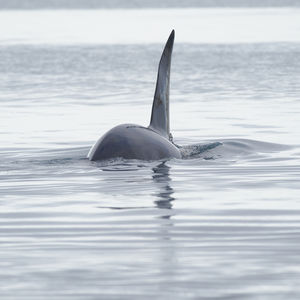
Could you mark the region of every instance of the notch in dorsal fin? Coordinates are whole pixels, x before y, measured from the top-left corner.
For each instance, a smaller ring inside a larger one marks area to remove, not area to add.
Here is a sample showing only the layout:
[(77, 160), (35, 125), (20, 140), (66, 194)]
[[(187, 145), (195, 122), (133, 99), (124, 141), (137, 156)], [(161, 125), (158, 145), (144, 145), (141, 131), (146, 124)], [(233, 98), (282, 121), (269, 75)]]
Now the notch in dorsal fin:
[(158, 71), (156, 87), (152, 108), (152, 112), (151, 119), (149, 127), (160, 134), (170, 140), (169, 114), (169, 94), (170, 76), (171, 58), (172, 54), (175, 32), (173, 29), (164, 48), (160, 61)]

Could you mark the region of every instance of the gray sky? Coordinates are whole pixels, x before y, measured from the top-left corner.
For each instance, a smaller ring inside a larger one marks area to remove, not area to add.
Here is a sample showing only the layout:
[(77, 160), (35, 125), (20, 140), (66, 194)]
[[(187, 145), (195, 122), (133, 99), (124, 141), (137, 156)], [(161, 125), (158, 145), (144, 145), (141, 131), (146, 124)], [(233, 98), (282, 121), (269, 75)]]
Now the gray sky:
[(84, 8), (138, 8), (181, 7), (213, 7), (217, 6), (226, 7), (250, 7), (279, 6), (300, 6), (300, 0), (183, 0), (125, 0), (127, 1), (121, 0), (8, 0), (0, 0), (0, 9), (42, 9), (53, 8), (57, 9), (62, 8), (69, 8), (71, 9)]

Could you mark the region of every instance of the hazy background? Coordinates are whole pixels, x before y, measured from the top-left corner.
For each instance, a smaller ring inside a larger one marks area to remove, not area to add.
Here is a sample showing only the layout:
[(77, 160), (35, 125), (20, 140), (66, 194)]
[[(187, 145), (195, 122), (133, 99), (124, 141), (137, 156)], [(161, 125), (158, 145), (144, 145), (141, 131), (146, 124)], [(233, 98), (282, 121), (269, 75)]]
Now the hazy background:
[(177, 0), (145, 0), (141, 1), (135, 0), (129, 0), (125, 1), (121, 0), (9, 0), (11, 1), (4, 0), (0, 0), (0, 9), (50, 9), (69, 8), (74, 9), (103, 8), (161, 8), (184, 7), (267, 7), (272, 6), (276, 7), (295, 6), (300, 6), (300, 2), (296, 0), (187, 0), (183, 1)]

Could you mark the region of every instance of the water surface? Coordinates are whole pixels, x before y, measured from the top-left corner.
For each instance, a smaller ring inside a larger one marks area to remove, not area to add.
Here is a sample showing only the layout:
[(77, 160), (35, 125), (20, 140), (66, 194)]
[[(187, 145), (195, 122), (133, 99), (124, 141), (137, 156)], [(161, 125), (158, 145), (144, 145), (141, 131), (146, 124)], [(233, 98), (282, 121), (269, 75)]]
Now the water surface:
[[(276, 14), (285, 16), (284, 30), (275, 32), (272, 40), (266, 43), (250, 38), (247, 43), (237, 35), (227, 34), (222, 41), (185, 41), (178, 29), (179, 43), (175, 42), (171, 81), (171, 129), (176, 143), (182, 147), (185, 159), (153, 162), (115, 160), (103, 162), (88, 162), (86, 156), (92, 144), (113, 125), (129, 122), (145, 125), (149, 122), (158, 61), (163, 47), (160, 35), (167, 37), (169, 30), (150, 35), (149, 43), (134, 43), (127, 35), (121, 44), (110, 44), (95, 35), (95, 44), (86, 42), (83, 34), (73, 40), (67, 31), (68, 44), (59, 39), (54, 26), (43, 39), (32, 42), (26, 31), (12, 30), (12, 37), (9, 41), (0, 36), (0, 91), (0, 209), (0, 291), (1, 299), (147, 299), (151, 298), (178, 299), (299, 299), (300, 257), (300, 207), (299, 194), (300, 158), (299, 138), (300, 114), (300, 39), (291, 33), (291, 41), (283, 38), (285, 30), (294, 30), (295, 11), (277, 9)], [(20, 12), (1, 12), (8, 20), (10, 16), (33, 19), (23, 28), (30, 28), (39, 12)], [(236, 15), (237, 10), (218, 10), (208, 12), (231, 22), (230, 14)], [(258, 9), (243, 13), (255, 16), (266, 12)], [(92, 19), (96, 12), (83, 12)], [(72, 16), (65, 11), (65, 18)]]

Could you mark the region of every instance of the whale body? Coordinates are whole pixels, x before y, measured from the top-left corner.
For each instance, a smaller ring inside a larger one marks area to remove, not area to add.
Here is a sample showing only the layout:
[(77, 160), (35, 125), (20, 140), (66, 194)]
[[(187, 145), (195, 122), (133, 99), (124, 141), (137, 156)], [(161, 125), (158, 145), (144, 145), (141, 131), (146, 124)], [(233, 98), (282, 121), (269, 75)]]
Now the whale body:
[(132, 124), (124, 124), (114, 127), (101, 137), (91, 149), (88, 155), (89, 160), (94, 161), (111, 159), (120, 157), (126, 159), (151, 160), (158, 160), (168, 158), (181, 158), (181, 152), (173, 142), (172, 136), (170, 132), (169, 119), (169, 93), (170, 77), (171, 59), (175, 34), (173, 29), (168, 39), (162, 54), (159, 65), (156, 86), (152, 108), (151, 121), (148, 127)]

